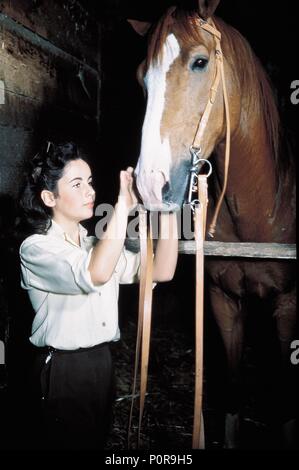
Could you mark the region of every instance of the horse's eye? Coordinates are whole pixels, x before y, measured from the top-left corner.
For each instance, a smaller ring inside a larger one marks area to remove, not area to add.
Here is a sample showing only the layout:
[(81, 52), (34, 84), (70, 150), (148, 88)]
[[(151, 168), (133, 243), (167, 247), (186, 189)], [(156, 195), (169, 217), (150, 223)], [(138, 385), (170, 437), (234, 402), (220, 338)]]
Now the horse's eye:
[(208, 59), (204, 57), (198, 57), (191, 63), (191, 67), (192, 71), (202, 71), (206, 67), (208, 63)]

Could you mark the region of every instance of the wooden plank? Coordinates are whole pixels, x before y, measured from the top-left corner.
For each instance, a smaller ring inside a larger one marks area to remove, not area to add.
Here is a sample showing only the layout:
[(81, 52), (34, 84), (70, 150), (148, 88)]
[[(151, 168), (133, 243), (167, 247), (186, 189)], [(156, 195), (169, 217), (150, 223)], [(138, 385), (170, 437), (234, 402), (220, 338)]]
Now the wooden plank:
[[(24, 160), (31, 157), (40, 140), (50, 139), (57, 140), (74, 140), (84, 148), (86, 142), (95, 141), (99, 131), (99, 89), (100, 85), (98, 44), (99, 29), (95, 18), (92, 19), (93, 29), (75, 9), (79, 4), (78, 0), (58, 2), (36, 2), (32, 0), (15, 0), (4, 2), (0, 0), (0, 173), (0, 193), (17, 196), (22, 176)], [(88, 41), (92, 43), (91, 47), (87, 46)], [(90, 33), (89, 39), (85, 41)]]
[(5, 127), (15, 127), (27, 129), (34, 129), (41, 127), (41, 120), (46, 121), (45, 126), (48, 127), (56, 127), (59, 123), (64, 127), (69, 126), (70, 128), (71, 122), (67, 123), (65, 120), (69, 119), (73, 122), (75, 120), (89, 122), (91, 127), (94, 127), (96, 120), (96, 116), (83, 115), (80, 110), (72, 109), (69, 107), (65, 107), (59, 102), (56, 100), (50, 103), (47, 98), (44, 101), (40, 98), (34, 98), (24, 95), (18, 93), (14, 93), (7, 89), (6, 88), (4, 106), (0, 106), (0, 126)]
[(99, 38), (99, 30), (96, 18), (84, 7), (84, 3), (77, 0), (72, 0), (50, 1), (42, 0), (37, 2), (36, 0), (18, 0), (0, 1), (0, 11), (5, 15), (11, 18), (21, 25), (25, 26), (27, 30), (30, 30), (40, 37), (45, 39), (57, 47), (97, 69), (98, 66), (97, 61), (98, 57), (97, 53)]
[[(234, 242), (230, 243), (228, 242), (206, 241), (204, 243), (204, 256), (225, 257), (251, 258), (280, 259), (296, 260), (296, 244), (264, 243), (248, 243)], [(179, 253), (182, 254), (194, 255), (196, 250), (195, 245), (195, 240), (189, 241), (179, 241)], [(136, 252), (139, 248), (139, 243), (138, 239), (133, 239), (131, 238), (126, 240), (126, 247), (132, 251)]]
[[(33, 157), (33, 149), (36, 149), (36, 143), (41, 138), (41, 133), (49, 132), (48, 128), (45, 129), (45, 122), (38, 122), (35, 128), (4, 126), (0, 126), (0, 194), (8, 194), (16, 198), (23, 182), (24, 166), (24, 161)], [(69, 113), (61, 112), (59, 116), (54, 112), (53, 120), (56, 116), (56, 124), (63, 135), (56, 135), (58, 139), (70, 139), (75, 140), (78, 144), (85, 145), (84, 149), (88, 152), (85, 143), (94, 141), (97, 129), (96, 122), (84, 121), (80, 115), (77, 116)], [(47, 119), (52, 128), (51, 131), (52, 135), (55, 130), (48, 111), (46, 115), (43, 119)], [(41, 115), (37, 114), (38, 120), (42, 120)], [(93, 153), (89, 154), (91, 161), (93, 157)], [(50, 136), (42, 135), (42, 139)], [(63, 122), (67, 123), (64, 126)]]
[(33, 133), (31, 130), (21, 129), (11, 129), (0, 126), (0, 143), (1, 141), (0, 150), (0, 193), (9, 195), (16, 197), (18, 194), (22, 181), (24, 170), (22, 164), (24, 157), (28, 155), (32, 147)]
[(24, 38), (16, 36), (11, 32), (4, 29), (0, 31), (0, 42), (2, 46), (0, 60), (0, 79), (4, 84), (4, 93), (26, 96), (34, 100), (40, 101), (45, 105), (56, 102), (62, 107), (71, 109), (96, 118), (98, 113), (98, 93), (99, 85), (98, 74), (86, 68), (81, 70), (78, 63), (67, 56), (57, 55), (50, 50), (45, 51)]
[(17, 200), (19, 193), (20, 189), (24, 182), (24, 169), (22, 165), (6, 166), (4, 167), (0, 164), (0, 196), (5, 194), (10, 196), (14, 199)]
[[(257, 258), (284, 259), (296, 259), (296, 244), (264, 243), (246, 243), (236, 242), (230, 243), (228, 242), (204, 241), (204, 254), (207, 256), (234, 257)], [(179, 241), (179, 252), (185, 254), (195, 254), (195, 241)]]

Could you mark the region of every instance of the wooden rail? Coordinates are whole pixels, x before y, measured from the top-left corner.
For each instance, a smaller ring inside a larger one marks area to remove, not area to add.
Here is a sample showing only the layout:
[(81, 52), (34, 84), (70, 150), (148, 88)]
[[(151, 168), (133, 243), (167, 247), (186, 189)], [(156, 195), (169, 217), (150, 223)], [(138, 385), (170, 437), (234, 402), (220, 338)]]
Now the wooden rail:
[[(209, 256), (234, 257), (280, 259), (296, 259), (296, 244), (264, 243), (251, 243), (206, 241), (204, 244), (204, 255)], [(179, 241), (179, 253), (186, 254), (195, 254), (195, 241)]]
[[(295, 260), (297, 259), (296, 252), (296, 244), (264, 243), (251, 243), (206, 241), (204, 243), (204, 253), (206, 256), (223, 257), (257, 258), (266, 259), (278, 259)], [(190, 241), (179, 241), (179, 253), (184, 254), (195, 254), (195, 240)], [(138, 239), (126, 239), (126, 246), (133, 251), (138, 251), (139, 247)]]

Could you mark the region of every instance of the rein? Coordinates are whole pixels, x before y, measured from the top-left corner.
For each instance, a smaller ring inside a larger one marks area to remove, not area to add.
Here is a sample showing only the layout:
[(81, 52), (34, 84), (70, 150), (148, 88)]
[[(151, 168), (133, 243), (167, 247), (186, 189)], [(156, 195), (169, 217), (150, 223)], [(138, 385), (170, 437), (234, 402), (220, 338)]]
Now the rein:
[[(211, 164), (208, 160), (199, 157), (202, 151), (201, 146), (221, 78), (223, 92), (226, 120), (226, 143), (224, 177), (223, 187), (209, 229), (209, 234), (213, 237), (221, 204), (223, 200), (227, 184), (230, 148), (230, 124), (228, 100), (225, 82), (223, 62), (223, 55), (220, 43), (221, 34), (216, 28), (214, 23), (210, 24), (200, 18), (200, 27), (214, 36), (216, 44), (215, 52), (216, 64), (215, 74), (207, 104), (198, 125), (190, 150), (192, 157), (192, 163), (190, 171), (190, 180), (186, 204), (191, 206), (194, 217), (194, 226), (196, 249), (196, 256), (195, 333), (195, 389), (192, 449), (203, 449), (205, 444), (202, 408), (203, 386), (203, 329), (204, 307), (204, 244), (206, 229), (206, 222), (208, 199), (208, 190), (207, 179), (213, 170)], [(142, 208), (139, 212), (139, 224), (141, 264), (138, 323), (132, 396), (128, 430), (128, 445), (130, 449), (130, 436), (133, 414), (134, 401), (136, 394), (138, 370), (140, 364), (140, 401), (137, 448), (140, 447), (142, 421), (146, 392), (150, 342), (152, 294), (153, 245), (151, 228), (149, 216), (149, 227), (147, 223), (147, 211)], [(205, 164), (209, 164), (209, 170), (207, 174), (199, 174), (201, 167)], [(191, 195), (197, 191), (197, 199), (193, 200)]]
[(146, 392), (148, 370), (151, 324), (152, 302), (152, 291), (153, 247), (151, 223), (149, 218), (149, 226), (147, 223), (148, 212), (141, 206), (139, 208), (139, 233), (140, 243), (141, 265), (139, 292), (138, 323), (135, 357), (134, 374), (131, 404), (128, 428), (128, 448), (130, 448), (130, 437), (133, 415), (134, 401), (136, 394), (138, 369), (140, 364), (140, 391), (139, 414), (138, 434), (137, 443), (137, 448), (140, 447), (142, 418), (143, 414)]

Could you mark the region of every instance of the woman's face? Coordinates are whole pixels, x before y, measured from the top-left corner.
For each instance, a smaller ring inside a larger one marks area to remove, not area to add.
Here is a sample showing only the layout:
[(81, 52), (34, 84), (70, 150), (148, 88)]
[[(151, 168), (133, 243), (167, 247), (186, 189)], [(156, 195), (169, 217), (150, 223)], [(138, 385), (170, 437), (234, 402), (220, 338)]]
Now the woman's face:
[(93, 215), (93, 209), (95, 197), (95, 192), (92, 185), (92, 177), (89, 165), (83, 159), (78, 159), (69, 162), (65, 167), (63, 175), (58, 181), (57, 188), (58, 195), (55, 199), (55, 205), (53, 208), (53, 215), (61, 217), (70, 221), (79, 222), (91, 218)]

